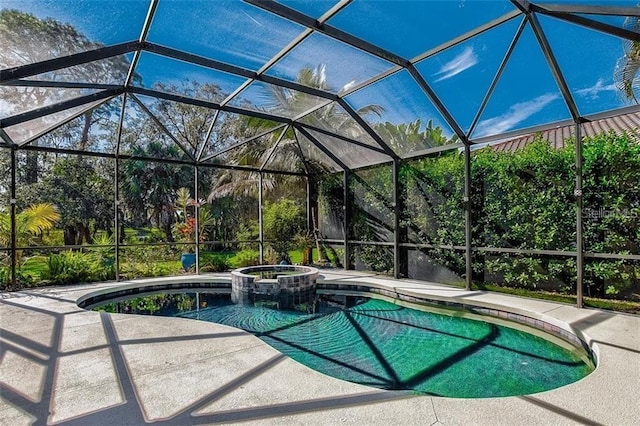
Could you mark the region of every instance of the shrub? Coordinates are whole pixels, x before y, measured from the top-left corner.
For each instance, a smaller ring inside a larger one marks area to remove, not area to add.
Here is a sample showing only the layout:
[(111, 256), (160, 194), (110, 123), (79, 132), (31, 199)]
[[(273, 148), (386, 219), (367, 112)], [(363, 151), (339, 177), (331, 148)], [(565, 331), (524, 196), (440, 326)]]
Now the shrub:
[(275, 252), (273, 257), (277, 264), (281, 259), (291, 263), (288, 252), (294, 249), (296, 244), (296, 236), (302, 231), (304, 223), (304, 217), (303, 210), (299, 204), (293, 200), (285, 198), (270, 204), (265, 207), (263, 216), (264, 226), (264, 237), (269, 243), (270, 248)]
[(101, 262), (102, 258), (95, 254), (80, 252), (68, 251), (57, 254), (51, 254), (48, 259), (47, 264), (48, 268), (44, 271), (42, 279), (49, 281), (52, 284), (72, 284), (86, 282), (101, 281), (115, 278), (115, 269), (113, 264), (109, 265), (105, 265)]
[(254, 266), (259, 264), (259, 251), (246, 249), (238, 252), (231, 260), (232, 266), (237, 268), (240, 267)]
[(230, 264), (225, 257), (219, 256), (201, 256), (200, 265), (200, 272), (222, 272), (226, 271), (230, 269)]
[(16, 274), (17, 288), (13, 288), (11, 284), (11, 270), (9, 266), (0, 266), (0, 290), (7, 291), (16, 290), (23, 287), (31, 287), (36, 285), (36, 281), (28, 274), (25, 273), (19, 269), (16, 270)]

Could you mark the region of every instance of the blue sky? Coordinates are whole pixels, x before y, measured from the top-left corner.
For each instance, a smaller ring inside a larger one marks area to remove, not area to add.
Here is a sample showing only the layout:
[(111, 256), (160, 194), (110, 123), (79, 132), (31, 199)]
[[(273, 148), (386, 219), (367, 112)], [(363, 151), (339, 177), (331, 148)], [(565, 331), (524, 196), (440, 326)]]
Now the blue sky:
[[(257, 70), (302, 32), (304, 28), (247, 4), (233, 0), (183, 1), (161, 0), (149, 36), (150, 41), (250, 69)], [(486, 22), (513, 10), (511, 2), (494, 0), (407, 1), (355, 0), (340, 13), (329, 20), (329, 24), (409, 59)], [(472, 135), (479, 137), (570, 118), (568, 110), (531, 30), (526, 28)], [(518, 17), (485, 33), (416, 64), (417, 68), (464, 130), (468, 130), (491, 81), (522, 18)], [(613, 85), (614, 70), (623, 53), (622, 40), (551, 18), (539, 18), (581, 113), (586, 115), (627, 105)], [(109, 44), (138, 39), (148, 5), (146, 0), (99, 1), (95, 0), (50, 0), (46, 1), (4, 0), (1, 6), (24, 10), (41, 17), (51, 17), (72, 24), (91, 39)], [(390, 63), (319, 34), (313, 34), (267, 71), (268, 75), (294, 80), (300, 68), (324, 66), (328, 86), (335, 91), (363, 81), (391, 67)], [(346, 97), (347, 102), (355, 108), (370, 104), (381, 105), (385, 111), (382, 118), (368, 117), (374, 120), (389, 121), (397, 124), (421, 119), (424, 127), (429, 120), (451, 132), (445, 121), (408, 74), (404, 71)], [(142, 75), (144, 87), (149, 87), (158, 82), (173, 84), (186, 78), (218, 84), (226, 95), (243, 82), (242, 78), (145, 53), (137, 71)], [(285, 4), (317, 18), (332, 6), (332, 1), (282, 0)], [(264, 91), (250, 90), (242, 94), (244, 99), (259, 105), (265, 104)], [(631, 1), (614, 1), (606, 4), (633, 5)], [(621, 20), (607, 18), (602, 20), (615, 23)]]

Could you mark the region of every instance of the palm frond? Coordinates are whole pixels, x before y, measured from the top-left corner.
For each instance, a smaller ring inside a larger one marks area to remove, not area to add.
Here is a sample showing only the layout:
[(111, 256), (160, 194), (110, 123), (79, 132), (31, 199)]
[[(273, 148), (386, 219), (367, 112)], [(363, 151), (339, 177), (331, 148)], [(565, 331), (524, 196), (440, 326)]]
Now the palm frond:
[(25, 231), (35, 234), (51, 229), (60, 218), (60, 214), (55, 206), (49, 203), (39, 203), (28, 207), (20, 213), (18, 214), (16, 219), (23, 226)]

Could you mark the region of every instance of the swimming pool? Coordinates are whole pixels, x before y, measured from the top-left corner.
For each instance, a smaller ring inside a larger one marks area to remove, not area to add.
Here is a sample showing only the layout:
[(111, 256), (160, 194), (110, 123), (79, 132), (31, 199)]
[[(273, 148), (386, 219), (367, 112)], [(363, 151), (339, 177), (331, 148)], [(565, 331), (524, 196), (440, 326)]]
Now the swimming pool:
[(447, 315), (406, 307), (380, 299), (324, 295), (317, 312), (283, 311), (264, 306), (234, 305), (226, 294), (189, 289), (134, 296), (114, 302), (106, 302), (94, 309), (112, 312), (148, 314), (181, 317), (224, 324), (248, 331), (289, 357), (322, 373), (341, 379), (381, 389), (413, 390), (418, 393), (441, 396), (472, 398), (522, 395), (545, 391), (572, 383), (588, 375), (594, 368), (585, 353), (579, 349), (550, 337), (545, 338), (525, 332), (519, 328), (466, 318), (456, 310)]

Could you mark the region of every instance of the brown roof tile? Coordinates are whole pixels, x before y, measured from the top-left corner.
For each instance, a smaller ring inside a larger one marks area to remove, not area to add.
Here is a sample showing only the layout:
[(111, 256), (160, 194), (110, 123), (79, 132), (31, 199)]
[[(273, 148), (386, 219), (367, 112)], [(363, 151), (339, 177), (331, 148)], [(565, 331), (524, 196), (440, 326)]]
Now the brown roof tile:
[[(563, 148), (567, 139), (573, 137), (575, 133), (575, 125), (568, 125), (532, 134), (523, 135), (516, 138), (491, 145), (491, 149), (500, 152), (513, 152), (521, 149), (535, 140), (538, 135), (543, 139), (547, 140), (557, 149)], [(629, 132), (640, 133), (640, 112), (634, 112), (600, 120), (583, 123), (583, 137), (592, 137), (603, 132), (613, 131), (617, 134), (621, 134), (626, 131)]]

